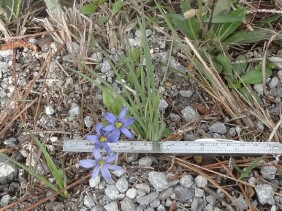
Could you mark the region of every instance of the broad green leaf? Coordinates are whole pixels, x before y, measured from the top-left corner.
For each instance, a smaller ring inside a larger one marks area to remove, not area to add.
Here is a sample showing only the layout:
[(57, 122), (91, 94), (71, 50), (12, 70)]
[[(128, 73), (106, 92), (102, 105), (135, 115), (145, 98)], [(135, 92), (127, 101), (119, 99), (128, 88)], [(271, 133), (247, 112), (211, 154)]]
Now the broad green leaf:
[(231, 4), (230, 0), (218, 0), (215, 5), (213, 13), (214, 16), (216, 16), (223, 13), (227, 14), (230, 11), (231, 7), (230, 2)]
[(215, 68), (218, 73), (221, 73), (223, 69), (223, 66), (217, 61), (213, 60), (213, 64)]
[[(241, 78), (242, 81), (247, 84), (257, 84), (262, 82), (263, 81), (262, 66), (260, 63), (259, 65), (255, 67), (255, 68), (248, 72), (244, 75)], [(270, 77), (272, 75), (272, 71), (267, 66), (266, 68), (266, 78)]]
[(100, 25), (104, 25), (109, 19), (109, 17), (107, 16), (101, 16), (97, 18), (97, 23)]
[(112, 14), (113, 16), (118, 13), (121, 9), (123, 1), (121, 0), (117, 0), (119, 1), (115, 1), (112, 8)]
[[(230, 16), (225, 16), (220, 15), (216, 16), (213, 16), (211, 22), (212, 23), (229, 23), (240, 22), (245, 19), (245, 15), (242, 15), (234, 17)], [(206, 22), (206, 23), (210, 21), (210, 19), (208, 18), (206, 19), (202, 22)]]
[[(264, 29), (259, 29), (249, 32), (242, 31), (238, 32), (231, 36), (226, 39), (225, 42), (226, 42), (234, 44), (248, 44), (257, 42), (263, 40), (268, 40), (273, 34), (270, 30)], [(282, 40), (282, 35), (278, 35), (274, 40)]]
[(231, 76), (232, 74), (232, 66), (231, 62), (229, 58), (222, 54), (219, 54), (216, 58), (219, 63), (223, 66), (223, 71), (227, 76)]
[(188, 1), (185, 1), (181, 2), (181, 6), (180, 4), (182, 14), (183, 14), (190, 9), (191, 9), (190, 2)]
[(116, 95), (115, 97), (115, 93), (111, 92), (109, 89), (105, 88), (102, 90), (102, 94), (104, 106), (105, 105), (112, 113), (117, 114), (118, 114), (121, 109), (123, 105), (122, 99), (121, 101)]
[(95, 4), (85, 4), (81, 9), (81, 13), (87, 15), (93, 14), (97, 9), (98, 6)]
[(252, 104), (254, 104), (254, 97), (258, 103), (261, 104), (261, 100), (257, 93), (252, 90), (249, 90), (252, 88), (247, 89), (246, 87), (240, 87), (242, 88), (238, 88), (238, 91), (242, 94), (246, 101)]
[(175, 25), (177, 29), (181, 31), (184, 35), (190, 39), (195, 40), (199, 39), (199, 28), (200, 28), (196, 19), (197, 18), (191, 17), (193, 18), (183, 19), (185, 18), (181, 15), (177, 14), (170, 14), (167, 16), (172, 18), (172, 21), (174, 25)]
[[(220, 41), (222, 41), (228, 37), (230, 35), (240, 26), (242, 21), (240, 19), (240, 21), (228, 23), (222, 24), (217, 33), (217, 37), (218, 36)], [(243, 16), (245, 19), (245, 15), (246, 11), (243, 7), (242, 9), (238, 9), (230, 13), (230, 17), (236, 16), (234, 17)]]
[(241, 55), (238, 56), (235, 61), (239, 63), (237, 63), (233, 64), (233, 70), (234, 74), (237, 73), (240, 77), (241, 73), (245, 71), (248, 65), (247, 62), (247, 58), (246, 56), (241, 54)]
[(228, 86), (229, 88), (238, 89), (242, 87), (241, 83), (235, 80), (231, 80), (227, 79)]

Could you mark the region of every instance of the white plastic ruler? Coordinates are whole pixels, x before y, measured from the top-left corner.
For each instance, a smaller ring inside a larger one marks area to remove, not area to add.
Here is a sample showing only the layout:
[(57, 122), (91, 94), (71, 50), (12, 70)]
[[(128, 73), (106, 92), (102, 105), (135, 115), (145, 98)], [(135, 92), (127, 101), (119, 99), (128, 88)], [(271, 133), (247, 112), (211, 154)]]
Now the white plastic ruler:
[[(245, 142), (232, 140), (220, 139), (198, 139), (194, 141), (168, 141), (162, 142), (140, 141), (120, 141), (116, 143), (109, 143), (110, 148), (113, 152), (124, 153), (154, 153), (177, 154), (186, 154), (195, 155), (197, 154), (208, 155), (272, 155), (278, 156), (282, 155), (282, 144), (277, 142)], [(93, 148), (93, 144), (91, 142), (84, 140), (65, 140), (63, 144), (63, 151), (68, 152), (91, 152)]]

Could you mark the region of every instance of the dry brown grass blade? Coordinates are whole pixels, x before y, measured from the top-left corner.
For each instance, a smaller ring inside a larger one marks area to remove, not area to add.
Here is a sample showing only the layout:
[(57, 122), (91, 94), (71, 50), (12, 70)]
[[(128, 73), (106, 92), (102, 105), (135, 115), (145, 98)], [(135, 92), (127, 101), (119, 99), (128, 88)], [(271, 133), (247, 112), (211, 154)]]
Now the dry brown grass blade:
[(223, 192), (226, 196), (238, 210), (243, 211), (243, 210), (240, 205), (239, 205), (237, 201), (235, 201), (233, 197), (218, 184), (209, 176), (198, 168), (199, 166), (188, 162), (178, 158), (175, 158), (175, 163), (176, 163), (181, 166), (189, 169), (195, 172), (204, 177), (212, 184), (217, 188)]

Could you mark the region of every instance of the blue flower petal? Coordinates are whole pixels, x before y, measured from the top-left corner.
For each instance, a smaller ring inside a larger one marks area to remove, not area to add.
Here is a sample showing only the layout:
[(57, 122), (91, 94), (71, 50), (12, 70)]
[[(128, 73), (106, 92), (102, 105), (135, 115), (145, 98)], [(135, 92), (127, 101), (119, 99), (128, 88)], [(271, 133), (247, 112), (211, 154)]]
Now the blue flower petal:
[(132, 118), (126, 118), (121, 121), (122, 125), (126, 127), (130, 125), (134, 122), (134, 119)]
[(108, 122), (113, 123), (117, 120), (117, 119), (115, 115), (109, 112), (107, 112), (104, 116), (104, 117)]
[(112, 143), (114, 143), (118, 141), (120, 136), (120, 131), (118, 130), (114, 130), (112, 133), (111, 137), (109, 138), (109, 142)]
[(97, 142), (98, 141), (98, 137), (95, 135), (86, 135), (85, 138), (85, 140), (93, 142)]
[(133, 138), (133, 135), (127, 128), (123, 127), (120, 129), (123, 134), (128, 138), (130, 139)]
[(116, 127), (112, 124), (109, 125), (104, 127), (103, 130), (108, 132), (113, 131)]
[(87, 159), (79, 161), (79, 165), (84, 168), (92, 168), (97, 165), (97, 161), (96, 160)]
[(99, 148), (97, 150), (96, 146), (93, 150), (93, 154), (95, 158), (97, 161), (101, 159), (102, 158)]
[(107, 165), (103, 165), (101, 169), (101, 173), (105, 180), (107, 181), (111, 179), (111, 175), (109, 169), (105, 166)]
[(113, 170), (121, 170), (124, 169), (120, 166), (115, 165), (105, 164), (108, 169)]
[(127, 109), (126, 107), (123, 107), (120, 112), (118, 116), (118, 120), (124, 119), (126, 115)]
[(94, 180), (98, 175), (100, 170), (100, 166), (98, 165), (97, 165), (92, 172), (91, 178), (92, 177)]
[(112, 154), (107, 156), (104, 160), (106, 163), (109, 163), (115, 160), (116, 158), (116, 154), (112, 153)]
[(107, 153), (111, 153), (111, 149), (107, 143), (103, 143), (103, 147)]
[(96, 127), (96, 132), (100, 135), (102, 131), (101, 131), (103, 127), (104, 126), (100, 123), (97, 123), (95, 129)]

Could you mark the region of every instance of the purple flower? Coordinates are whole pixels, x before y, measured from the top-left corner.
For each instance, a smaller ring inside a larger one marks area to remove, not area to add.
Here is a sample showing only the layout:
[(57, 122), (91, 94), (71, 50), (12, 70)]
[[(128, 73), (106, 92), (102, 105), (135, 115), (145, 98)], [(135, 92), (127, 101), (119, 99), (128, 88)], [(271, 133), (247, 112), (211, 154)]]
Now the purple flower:
[(123, 107), (117, 117), (113, 114), (108, 112), (108, 113), (105, 114), (105, 119), (110, 123), (109, 125), (104, 127), (104, 130), (109, 132), (112, 131), (113, 131), (114, 134), (118, 134), (118, 136), (119, 136), (121, 132), (127, 137), (129, 138), (133, 138), (133, 136), (132, 134), (126, 127), (130, 125), (134, 122), (134, 119), (132, 118), (126, 118), (126, 114), (127, 108), (125, 107)]
[(112, 133), (105, 131), (104, 132), (103, 126), (101, 123), (97, 123), (96, 125), (96, 129), (97, 135), (88, 135), (84, 138), (87, 140), (93, 143), (94, 145), (94, 149), (100, 150), (98, 149), (104, 148), (107, 153), (109, 153), (112, 151), (107, 143), (113, 143), (118, 141), (119, 137), (119, 133), (115, 131), (112, 132)]
[(93, 153), (95, 160), (89, 159), (81, 160), (79, 163), (80, 166), (86, 168), (93, 168), (92, 175), (92, 177), (93, 179), (97, 177), (100, 171), (103, 177), (106, 181), (109, 181), (111, 179), (111, 175), (109, 170), (118, 170), (122, 169), (122, 167), (114, 165), (108, 164), (111, 162), (115, 160), (116, 159), (116, 155), (112, 153), (112, 154), (107, 156), (103, 158), (100, 153), (99, 150), (93, 150)]

